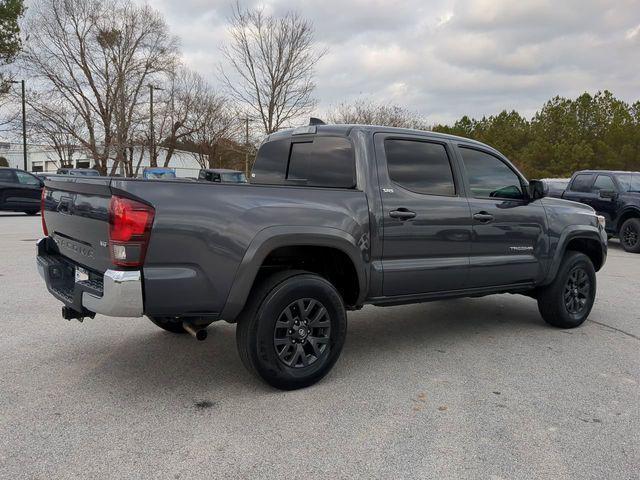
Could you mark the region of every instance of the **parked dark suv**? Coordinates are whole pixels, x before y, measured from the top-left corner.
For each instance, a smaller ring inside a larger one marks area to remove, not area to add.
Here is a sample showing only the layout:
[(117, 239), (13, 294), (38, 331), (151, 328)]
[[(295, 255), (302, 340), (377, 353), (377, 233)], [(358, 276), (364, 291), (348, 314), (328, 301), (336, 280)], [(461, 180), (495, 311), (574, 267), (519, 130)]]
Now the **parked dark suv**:
[(34, 175), (23, 170), (11, 168), (0, 168), (0, 211), (12, 211), (23, 212), (29, 215), (36, 215), (40, 210), (40, 204), (42, 189), (44, 182)]
[(622, 246), (627, 252), (640, 253), (640, 172), (602, 171), (591, 170), (575, 172), (568, 187), (562, 195), (562, 198), (579, 202), (589, 205), (595, 209), (597, 213), (605, 217), (607, 234), (619, 236)]

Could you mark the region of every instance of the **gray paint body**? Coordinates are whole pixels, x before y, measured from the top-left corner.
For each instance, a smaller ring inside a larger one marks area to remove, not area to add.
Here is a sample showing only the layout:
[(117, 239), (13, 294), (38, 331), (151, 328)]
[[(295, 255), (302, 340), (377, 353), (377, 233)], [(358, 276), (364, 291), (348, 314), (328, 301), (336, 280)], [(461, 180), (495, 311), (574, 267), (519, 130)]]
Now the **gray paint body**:
[[(552, 281), (568, 240), (579, 237), (598, 241), (606, 258), (606, 237), (590, 207), (567, 201), (548, 198), (531, 201), (471, 198), (458, 147), (464, 145), (486, 151), (509, 163), (499, 152), (474, 141), (435, 133), (378, 127), (318, 127), (317, 135), (347, 135), (354, 145), (357, 182), (356, 189), (193, 182), (170, 180), (159, 182), (144, 180), (71, 178), (66, 181), (47, 181), (52, 201), (45, 206), (50, 235), (65, 239), (57, 244), (61, 253), (73, 262), (100, 273), (111, 267), (106, 242), (108, 235), (108, 197), (114, 193), (143, 201), (155, 207), (155, 218), (143, 270), (144, 310), (148, 316), (203, 316), (233, 321), (242, 309), (264, 258), (274, 249), (282, 246), (313, 245), (337, 248), (349, 256), (358, 276), (359, 296), (357, 304), (370, 303), (381, 305), (413, 302), (458, 296), (525, 291)], [(386, 137), (424, 139), (446, 145), (456, 178), (457, 194), (451, 197), (421, 195), (406, 190), (389, 180), (382, 143)], [(407, 221), (389, 217), (389, 212), (401, 207), (416, 211), (416, 217)], [(480, 210), (491, 212), (496, 220), (488, 225), (475, 222), (471, 216)], [(280, 132), (268, 138), (283, 138), (292, 132)]]

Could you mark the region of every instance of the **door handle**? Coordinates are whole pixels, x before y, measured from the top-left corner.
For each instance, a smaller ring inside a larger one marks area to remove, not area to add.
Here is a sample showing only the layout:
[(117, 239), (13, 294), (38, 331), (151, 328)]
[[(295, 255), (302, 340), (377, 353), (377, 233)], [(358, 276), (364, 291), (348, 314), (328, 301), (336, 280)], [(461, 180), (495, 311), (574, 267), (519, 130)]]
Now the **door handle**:
[(488, 212), (482, 211), (473, 215), (474, 220), (476, 220), (482, 223), (488, 223), (494, 220), (494, 219), (493, 215), (489, 214)]
[(416, 215), (416, 213), (405, 208), (398, 208), (400, 209), (390, 211), (389, 215), (392, 218), (403, 220), (413, 219)]

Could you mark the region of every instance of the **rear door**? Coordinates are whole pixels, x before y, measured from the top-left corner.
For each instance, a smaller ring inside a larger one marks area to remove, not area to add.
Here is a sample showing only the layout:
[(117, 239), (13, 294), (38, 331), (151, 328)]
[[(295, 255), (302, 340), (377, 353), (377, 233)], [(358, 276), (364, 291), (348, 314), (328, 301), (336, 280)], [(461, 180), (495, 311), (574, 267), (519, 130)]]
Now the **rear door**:
[(41, 197), (42, 183), (40, 179), (33, 175), (24, 171), (16, 170), (16, 174), (19, 186), (18, 194), (18, 201), (25, 209), (34, 210), (39, 210)]
[(493, 287), (535, 282), (544, 276), (547, 232), (547, 221), (545, 211), (540, 200), (529, 202), (525, 192), (525, 182), (523, 177), (503, 158), (494, 152), (472, 145), (459, 145), (459, 151), (465, 172), (473, 225), (473, 240), (471, 245), (470, 266), (467, 287), (472, 288)]
[(13, 207), (14, 199), (17, 195), (18, 183), (17, 177), (13, 169), (4, 168), (0, 168), (0, 209), (4, 209), (9, 210)]
[(470, 213), (468, 201), (462, 194), (457, 164), (454, 160), (451, 143), (440, 140), (434, 140), (424, 137), (379, 133), (374, 136), (379, 183), (383, 207), (383, 295), (388, 296), (418, 294), (459, 289), (463, 287), (468, 268), (471, 236)]

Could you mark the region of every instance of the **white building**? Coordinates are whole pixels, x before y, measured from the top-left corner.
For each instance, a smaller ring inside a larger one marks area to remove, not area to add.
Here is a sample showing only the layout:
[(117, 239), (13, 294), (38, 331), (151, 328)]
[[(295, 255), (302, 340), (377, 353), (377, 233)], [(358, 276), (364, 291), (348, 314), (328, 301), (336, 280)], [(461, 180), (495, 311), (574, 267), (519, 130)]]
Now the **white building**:
[[(60, 161), (57, 152), (49, 146), (30, 144), (27, 148), (27, 170), (33, 172), (46, 172), (55, 173), (60, 166)], [(200, 167), (194, 156), (188, 152), (177, 150), (173, 153), (169, 167), (175, 169), (177, 177), (197, 177)], [(10, 167), (23, 169), (23, 143), (0, 142), (0, 158), (6, 159)], [(77, 151), (73, 158), (74, 168), (93, 168), (93, 162), (90, 157), (81, 151)], [(158, 147), (158, 164), (163, 165), (166, 153), (165, 149)], [(143, 168), (149, 166), (149, 154), (145, 151), (140, 168), (140, 174)], [(134, 169), (140, 154), (136, 152), (134, 156)], [(109, 161), (109, 169), (113, 165), (113, 161)]]

